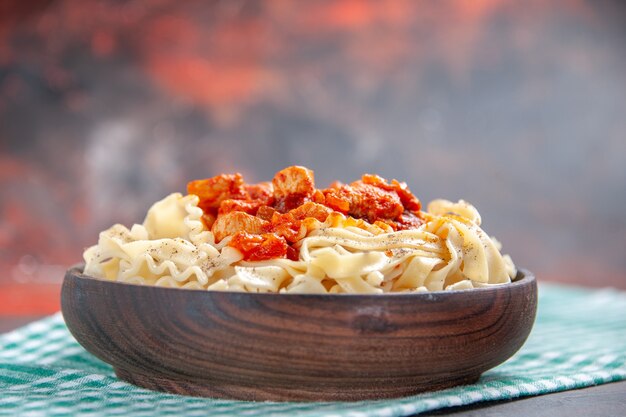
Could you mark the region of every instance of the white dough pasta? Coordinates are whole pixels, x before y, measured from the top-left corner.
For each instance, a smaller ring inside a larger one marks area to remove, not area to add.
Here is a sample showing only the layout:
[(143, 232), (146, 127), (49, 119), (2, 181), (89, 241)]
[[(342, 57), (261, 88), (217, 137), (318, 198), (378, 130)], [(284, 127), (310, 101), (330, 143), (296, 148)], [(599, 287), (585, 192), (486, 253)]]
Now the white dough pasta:
[(354, 293), (373, 294), (389, 292), (413, 292), (467, 289), (509, 283), (517, 273), (510, 257), (501, 255), (499, 243), (487, 235), (480, 227), (481, 220), (478, 211), (467, 202), (432, 201), (424, 215), (426, 221), (418, 228), (387, 233), (374, 228), (339, 227), (322, 221), (295, 245), (300, 253), (297, 261), (282, 258), (259, 261), (244, 261), (242, 253), (228, 245), (228, 238), (216, 243), (212, 232), (206, 229), (201, 219), (203, 212), (198, 206), (199, 198), (193, 194), (185, 196), (175, 193), (154, 204), (150, 209), (142, 225), (134, 225), (130, 230), (119, 223), (100, 233), (98, 244), (87, 249), (84, 253), (86, 275), (98, 278), (129, 283), (202, 290), (297, 293)]

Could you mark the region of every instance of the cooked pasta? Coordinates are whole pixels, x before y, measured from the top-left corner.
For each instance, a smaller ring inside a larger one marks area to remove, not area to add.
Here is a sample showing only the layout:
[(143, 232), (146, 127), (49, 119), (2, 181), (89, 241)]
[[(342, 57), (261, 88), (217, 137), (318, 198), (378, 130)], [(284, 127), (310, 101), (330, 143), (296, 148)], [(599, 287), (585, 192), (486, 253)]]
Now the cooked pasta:
[(272, 183), (244, 185), (240, 175), (222, 176), (190, 183), (188, 195), (172, 194), (151, 206), (143, 223), (130, 228), (117, 224), (100, 233), (98, 244), (84, 251), (85, 274), (93, 277), (136, 284), (218, 291), (299, 293), (360, 293), (413, 292), (467, 289), (509, 283), (517, 273), (509, 255), (501, 255), (499, 243), (480, 228), (481, 219), (477, 210), (465, 201), (433, 200), (425, 212), (405, 184), (394, 180), (390, 184), (378, 176), (366, 176), (350, 185), (336, 184), (325, 190), (314, 189), (312, 172), (301, 167), (290, 167), (277, 174)]

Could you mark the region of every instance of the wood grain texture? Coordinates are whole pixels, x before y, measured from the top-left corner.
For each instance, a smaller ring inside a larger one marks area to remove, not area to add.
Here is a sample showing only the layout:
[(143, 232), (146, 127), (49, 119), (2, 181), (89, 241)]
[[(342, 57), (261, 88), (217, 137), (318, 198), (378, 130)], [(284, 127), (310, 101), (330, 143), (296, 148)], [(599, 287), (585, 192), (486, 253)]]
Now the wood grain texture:
[(62, 311), (70, 331), (87, 350), (114, 367), (119, 378), (146, 388), (182, 394), (251, 400), (354, 400), (396, 397), (473, 382), (485, 371), (503, 362), (519, 349), (529, 334), (535, 318), (537, 302), (536, 281), (530, 272), (522, 270), (514, 283), (498, 287), (450, 292), (372, 295), (312, 295), (217, 292), (142, 286), (99, 280), (82, 275), (82, 267), (74, 267), (67, 272), (62, 289)]

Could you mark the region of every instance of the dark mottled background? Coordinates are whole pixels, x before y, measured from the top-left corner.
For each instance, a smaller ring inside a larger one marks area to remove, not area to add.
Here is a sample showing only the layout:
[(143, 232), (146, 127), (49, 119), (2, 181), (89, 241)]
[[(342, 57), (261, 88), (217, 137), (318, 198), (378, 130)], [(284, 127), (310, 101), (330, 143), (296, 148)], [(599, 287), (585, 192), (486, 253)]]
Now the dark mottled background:
[(0, 312), (12, 313), (54, 310), (58, 307), (58, 287), (65, 267), (80, 260), (82, 249), (96, 241), (98, 231), (115, 222), (140, 222), (149, 204), (171, 192), (184, 190), (187, 180), (240, 170), (249, 181), (267, 180), (284, 165), (303, 164), (315, 170), (318, 185), (324, 186), (336, 178), (348, 182), (369, 171), (406, 181), (424, 202), (437, 197), (468, 200), (479, 208), (487, 231), (497, 236), (517, 263), (535, 271), (540, 279), (598, 286), (626, 287), (626, 4), (622, 2), (572, 0), (511, 2), (494, 0), (432, 1), (187, 1), (4, 0), (0, 6)]

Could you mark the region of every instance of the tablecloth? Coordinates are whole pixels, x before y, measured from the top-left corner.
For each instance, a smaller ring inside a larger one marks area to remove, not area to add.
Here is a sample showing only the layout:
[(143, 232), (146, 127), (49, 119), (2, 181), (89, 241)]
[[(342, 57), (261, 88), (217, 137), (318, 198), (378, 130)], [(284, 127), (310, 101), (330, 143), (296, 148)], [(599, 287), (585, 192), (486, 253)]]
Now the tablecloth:
[(136, 387), (116, 379), (111, 367), (88, 353), (76, 342), (67, 329), (60, 313), (0, 336), (0, 416), (127, 416), (185, 415), (190, 416), (294, 416), (405, 416), (431, 410), (485, 401), (501, 400), (578, 388), (626, 379), (626, 293), (608, 289), (596, 290), (540, 284), (538, 317), (529, 339), (520, 351), (505, 363), (485, 373), (476, 384), (464, 386), (392, 400), (351, 402), (297, 403), (248, 402), (198, 398), (158, 393)]

